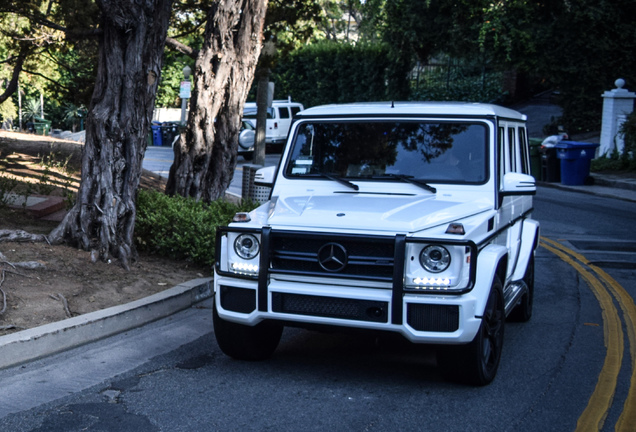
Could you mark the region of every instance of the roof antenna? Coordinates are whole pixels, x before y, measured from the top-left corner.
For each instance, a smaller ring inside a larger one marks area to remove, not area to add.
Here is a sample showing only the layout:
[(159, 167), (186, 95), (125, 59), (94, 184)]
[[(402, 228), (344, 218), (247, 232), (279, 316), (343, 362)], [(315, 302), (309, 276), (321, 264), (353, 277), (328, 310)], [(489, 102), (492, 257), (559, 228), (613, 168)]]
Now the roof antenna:
[(392, 101), (391, 104), (391, 108), (394, 108), (394, 101)]

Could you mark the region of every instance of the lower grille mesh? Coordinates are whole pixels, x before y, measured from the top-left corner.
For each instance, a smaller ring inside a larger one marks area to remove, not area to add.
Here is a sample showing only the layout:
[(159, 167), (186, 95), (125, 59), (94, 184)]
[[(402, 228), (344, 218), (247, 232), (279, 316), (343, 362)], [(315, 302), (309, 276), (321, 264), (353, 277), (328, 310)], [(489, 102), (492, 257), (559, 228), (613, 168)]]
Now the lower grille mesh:
[(407, 308), (407, 322), (413, 328), (418, 331), (445, 332), (455, 332), (459, 327), (459, 306), (453, 305), (412, 304), (408, 304)]
[(256, 309), (256, 291), (251, 289), (223, 286), (220, 287), (221, 305), (223, 309), (235, 312), (244, 313), (250, 313)]
[(385, 302), (317, 296), (291, 294), (277, 293), (272, 293), (272, 308), (274, 312), (335, 318), (348, 319), (361, 321), (382, 322), (387, 322), (388, 318), (387, 310), (389, 305)]

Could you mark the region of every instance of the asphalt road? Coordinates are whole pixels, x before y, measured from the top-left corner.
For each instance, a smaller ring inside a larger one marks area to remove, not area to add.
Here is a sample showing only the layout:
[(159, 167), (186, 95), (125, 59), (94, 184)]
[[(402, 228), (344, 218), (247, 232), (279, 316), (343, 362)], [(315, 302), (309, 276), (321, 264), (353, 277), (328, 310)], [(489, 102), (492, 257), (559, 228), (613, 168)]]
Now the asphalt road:
[(436, 367), (433, 348), (410, 345), (391, 337), (376, 338), (358, 334), (322, 333), (286, 328), (280, 346), (271, 360), (257, 363), (233, 361), (218, 351), (212, 331), (209, 303), (134, 331), (16, 368), (0, 371), (0, 431), (150, 431), (273, 430), (280, 431), (317, 430), (554, 431), (585, 429), (630, 430), (629, 415), (634, 411), (634, 359), (629, 355), (636, 347), (632, 330), (636, 236), (631, 226), (636, 217), (636, 203), (540, 187), (535, 202), (535, 217), (542, 223), (542, 244), (537, 251), (535, 311), (532, 320), (527, 324), (507, 323), (503, 357), (498, 376), (491, 386), (476, 388), (445, 383)]

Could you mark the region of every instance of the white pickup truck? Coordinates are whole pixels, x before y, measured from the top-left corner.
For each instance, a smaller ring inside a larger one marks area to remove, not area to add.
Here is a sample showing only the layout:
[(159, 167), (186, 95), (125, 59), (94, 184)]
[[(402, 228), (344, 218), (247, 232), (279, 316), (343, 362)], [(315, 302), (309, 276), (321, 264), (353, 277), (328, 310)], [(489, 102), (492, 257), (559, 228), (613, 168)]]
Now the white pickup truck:
[(536, 187), (530, 168), (525, 116), (513, 110), (489, 104), (459, 103), (394, 103), (389, 102), (320, 106), (296, 114), (279, 167), (264, 168), (259, 174), (272, 189), (270, 200), (250, 213), (238, 213), (231, 224), (217, 231), (213, 314), (216, 339), (223, 352), (237, 359), (259, 360), (271, 356), (278, 345), (284, 325), (315, 327), (351, 327), (374, 332), (395, 332), (414, 343), (436, 345), (440, 370), (445, 378), (474, 385), (486, 385), (494, 379), (501, 359), (506, 319), (526, 321), (531, 317), (534, 283), (534, 253), (539, 241), (539, 223), (531, 218)]
[[(290, 97), (288, 100), (274, 100), (271, 107), (267, 108), (266, 133), (266, 144), (272, 145), (285, 143), (293, 118), (296, 114), (304, 109), (302, 103), (293, 102)], [(249, 121), (256, 128), (257, 105), (253, 102), (247, 102), (244, 106), (243, 119)]]

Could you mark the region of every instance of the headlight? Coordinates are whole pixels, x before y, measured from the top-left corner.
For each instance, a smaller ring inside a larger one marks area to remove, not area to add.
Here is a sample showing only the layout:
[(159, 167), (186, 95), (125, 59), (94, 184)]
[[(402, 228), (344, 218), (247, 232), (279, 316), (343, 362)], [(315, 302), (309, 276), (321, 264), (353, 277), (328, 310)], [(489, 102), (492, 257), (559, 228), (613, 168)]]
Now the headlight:
[(438, 273), (445, 270), (450, 266), (451, 258), (449, 251), (442, 246), (436, 245), (429, 245), (422, 250), (420, 254), (420, 263), (424, 269), (432, 273)]
[(249, 260), (254, 258), (258, 255), (260, 248), (258, 240), (254, 235), (250, 234), (241, 234), (235, 239), (234, 244), (234, 249), (237, 255), (242, 258)]

